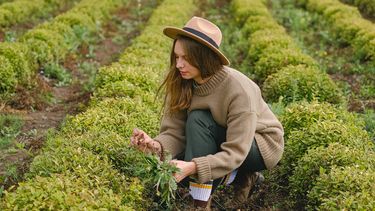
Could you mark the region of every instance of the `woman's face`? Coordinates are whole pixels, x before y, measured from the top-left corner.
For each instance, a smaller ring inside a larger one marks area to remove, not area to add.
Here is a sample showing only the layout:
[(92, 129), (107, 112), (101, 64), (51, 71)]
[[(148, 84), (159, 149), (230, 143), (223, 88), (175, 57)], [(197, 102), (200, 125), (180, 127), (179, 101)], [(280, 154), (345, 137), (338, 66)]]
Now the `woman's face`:
[(176, 67), (179, 71), (183, 79), (192, 79), (196, 81), (196, 82), (200, 84), (204, 82), (201, 77), (201, 73), (197, 68), (193, 66), (187, 61), (186, 56), (185, 49), (184, 49), (182, 44), (181, 41), (177, 40), (175, 44), (174, 51), (175, 56), (176, 60)]

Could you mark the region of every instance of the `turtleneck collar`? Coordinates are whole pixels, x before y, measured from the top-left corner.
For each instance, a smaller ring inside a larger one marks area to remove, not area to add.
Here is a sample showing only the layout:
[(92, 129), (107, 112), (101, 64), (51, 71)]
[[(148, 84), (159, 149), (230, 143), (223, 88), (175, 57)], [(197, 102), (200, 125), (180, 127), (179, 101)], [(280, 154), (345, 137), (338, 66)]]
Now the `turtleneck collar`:
[(204, 96), (209, 94), (218, 87), (221, 83), (226, 78), (228, 74), (224, 69), (225, 67), (224, 68), (216, 73), (206, 82), (202, 84), (195, 86), (194, 87), (194, 94), (198, 95), (199, 96)]

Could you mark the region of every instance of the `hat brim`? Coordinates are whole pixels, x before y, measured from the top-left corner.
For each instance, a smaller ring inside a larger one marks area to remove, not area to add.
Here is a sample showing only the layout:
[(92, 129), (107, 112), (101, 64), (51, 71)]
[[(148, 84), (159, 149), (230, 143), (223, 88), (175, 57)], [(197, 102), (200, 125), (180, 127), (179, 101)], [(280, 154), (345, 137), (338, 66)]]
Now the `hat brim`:
[(164, 27), (163, 33), (167, 36), (173, 39), (176, 39), (178, 35), (181, 35), (192, 38), (193, 39), (202, 44), (203, 44), (208, 47), (212, 50), (219, 56), (221, 61), (222, 61), (223, 65), (229, 65), (230, 63), (230, 62), (220, 50), (207, 41), (200, 37), (194, 34), (179, 28), (173, 27), (166, 27), (165, 29)]

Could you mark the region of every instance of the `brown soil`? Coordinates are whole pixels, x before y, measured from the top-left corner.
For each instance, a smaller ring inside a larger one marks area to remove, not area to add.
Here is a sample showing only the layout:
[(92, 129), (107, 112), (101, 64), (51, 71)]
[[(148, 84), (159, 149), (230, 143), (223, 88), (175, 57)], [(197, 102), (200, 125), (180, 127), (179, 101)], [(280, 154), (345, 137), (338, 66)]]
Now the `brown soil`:
[(375, 110), (375, 101), (374, 97), (368, 99), (364, 99), (360, 97), (357, 97), (360, 93), (362, 85), (362, 81), (361, 81), (363, 77), (374, 77), (372, 76), (367, 76), (354, 74), (350, 74), (334, 73), (335, 74), (330, 74), (330, 77), (335, 81), (343, 81), (345, 82), (350, 86), (351, 94), (349, 97), (348, 104), (348, 110), (351, 112), (362, 112), (366, 109), (371, 109)]
[[(98, 40), (94, 45), (95, 49), (93, 58), (86, 58), (85, 56), (88, 52), (88, 45), (82, 45), (76, 54), (69, 54), (62, 65), (71, 72), (73, 81), (72, 85), (61, 87), (55, 87), (56, 81), (47, 78), (40, 74), (35, 79), (37, 82), (34, 88), (30, 90), (19, 88), (17, 95), (10, 103), (0, 105), (0, 114), (15, 114), (21, 117), (24, 121), (24, 125), (14, 144), (6, 150), (0, 151), (0, 178), (5, 178), (2, 183), (0, 179), (0, 188), (6, 189), (22, 180), (25, 172), (27, 172), (32, 159), (41, 149), (45, 140), (48, 129), (58, 129), (61, 123), (67, 115), (74, 115), (82, 111), (86, 106), (90, 98), (91, 94), (83, 89), (83, 84), (88, 80), (88, 76), (79, 71), (78, 64), (85, 62), (94, 63), (103, 66), (111, 63), (117, 59), (117, 58), (130, 43), (131, 39), (135, 37), (139, 32), (141, 23), (146, 21), (148, 17), (142, 15), (142, 20), (127, 9), (135, 5), (130, 4), (128, 7), (120, 8), (114, 15), (116, 19), (114, 19), (103, 26), (103, 33), (104, 39)], [(53, 97), (55, 103), (48, 103), (40, 97), (40, 93), (48, 93), (49, 91)], [(132, 24), (132, 30), (123, 30), (119, 24), (119, 20), (128, 22)], [(120, 44), (112, 42), (115, 36), (121, 36), (127, 38)], [(11, 173), (8, 168), (13, 165), (18, 171), (15, 173)], [(17, 143), (22, 143), (23, 149), (16, 149)]]

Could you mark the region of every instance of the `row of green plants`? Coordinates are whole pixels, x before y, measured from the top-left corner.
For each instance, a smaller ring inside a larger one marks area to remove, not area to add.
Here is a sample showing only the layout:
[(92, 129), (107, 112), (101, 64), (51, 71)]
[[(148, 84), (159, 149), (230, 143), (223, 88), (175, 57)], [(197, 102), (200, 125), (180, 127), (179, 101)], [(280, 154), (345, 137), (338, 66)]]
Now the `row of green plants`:
[(360, 112), (366, 123), (366, 130), (375, 142), (374, 129), (375, 123), (370, 122), (374, 118), (373, 109), (371, 109), (371, 100), (375, 95), (375, 76), (371, 70), (375, 67), (368, 62), (364, 62), (353, 56), (353, 49), (349, 46), (343, 46), (331, 36), (329, 24), (320, 14), (309, 12), (300, 7), (298, 7), (294, 4), (295, 0), (290, 0), (282, 1), (272, 0), (272, 10), (273, 17), (277, 20), (279, 24), (284, 26), (287, 30), (289, 34), (301, 48), (308, 54), (314, 57), (319, 63), (322, 69), (333, 76), (334, 80), (343, 91), (348, 100), (348, 110)]
[(328, 0), (324, 1), (314, 0), (296, 0), (296, 4), (305, 8), (309, 11), (318, 13), (324, 16), (330, 23), (332, 31), (336, 38), (344, 43), (350, 44), (355, 50), (356, 56), (361, 59), (371, 61), (375, 66), (375, 28), (374, 24), (370, 21), (363, 18), (357, 8), (352, 6), (346, 5), (342, 3), (338, 0)]
[(195, 13), (196, 7), (192, 0), (188, 1), (165, 0), (159, 7), (155, 9), (144, 30), (125, 51), (119, 62), (100, 69), (96, 81), (97, 88), (89, 106), (85, 112), (67, 120), (59, 134), (51, 135), (42, 153), (34, 159), (26, 182), (20, 184), (15, 192), (6, 192), (3, 201), (3, 206), (5, 210), (15, 207), (19, 209), (57, 209), (61, 208), (80, 209), (95, 209), (102, 208), (126, 210), (136, 210), (167, 209), (171, 202), (176, 185), (172, 175), (177, 169), (170, 165), (167, 158), (163, 163), (155, 155), (142, 153), (129, 145), (129, 139), (133, 128), (138, 127), (148, 132), (152, 137), (158, 133), (161, 102), (155, 99), (155, 91), (167, 66), (172, 41), (162, 35), (162, 29), (167, 25), (177, 26), (182, 25)]
[[(296, 208), (303, 208), (313, 210), (320, 209), (324, 210), (341, 209), (352, 209), (369, 210), (373, 209), (375, 205), (372, 199), (372, 195), (374, 195), (373, 183), (375, 178), (373, 174), (375, 157), (374, 146), (366, 131), (363, 130), (364, 122), (358, 119), (357, 115), (347, 112), (344, 108), (339, 108), (327, 103), (307, 102), (289, 104), (280, 117), (285, 129), (285, 150), (283, 159), (273, 178), (275, 183), (276, 182), (285, 188), (289, 196), (289, 206)], [(350, 178), (346, 173), (348, 168), (352, 170)], [(337, 172), (343, 171), (341, 175)]]
[(0, 99), (5, 101), (10, 98), (15, 91), (17, 86), (25, 87), (29, 87), (38, 70), (59, 62), (63, 60), (69, 52), (76, 51), (78, 47), (90, 37), (98, 33), (102, 23), (109, 18), (111, 12), (122, 5), (126, 5), (128, 0), (83, 0), (67, 12), (56, 17), (52, 20), (42, 24), (29, 31), (20, 38), (18, 42), (8, 42), (0, 43), (0, 74), (1, 78), (0, 85)]
[[(288, 105), (279, 113), (279, 117), (284, 127), (285, 133), (285, 149), (284, 156), (277, 169), (271, 176), (276, 188), (285, 188), (288, 195), (289, 208), (309, 209), (313, 210), (318, 209), (328, 210), (335, 209), (373, 209), (375, 205), (371, 198), (374, 193), (374, 163), (375, 157), (374, 146), (364, 128), (364, 122), (358, 119), (357, 115), (347, 112), (341, 105), (343, 100), (331, 101), (343, 97), (332, 81), (328, 83), (319, 80), (318, 78), (328, 78), (327, 74), (319, 70), (314, 60), (301, 52), (286, 33), (284, 29), (276, 23), (265, 5), (266, 1), (258, 0), (236, 0), (231, 3), (233, 13), (244, 34), (249, 37), (249, 43), (248, 58), (252, 67), (248, 67), (254, 74), (256, 78), (266, 78), (263, 84), (263, 92), (266, 97), (270, 96), (270, 92), (277, 92), (274, 99), (281, 99), (281, 103)], [(272, 79), (277, 81), (271, 85), (285, 84), (289, 86), (286, 90), (281, 87), (270, 89)], [(327, 98), (317, 98), (317, 93), (327, 93)], [(295, 98), (297, 93), (304, 93)]]
[(319, 66), (315, 60), (300, 49), (286, 32), (284, 28), (277, 23), (264, 5), (262, 1), (234, 1), (231, 6), (236, 14), (237, 23), (241, 26), (245, 37), (248, 37), (248, 51), (245, 62), (248, 70), (253, 74), (253, 78), (261, 84), (264, 96), (268, 102), (278, 102), (281, 95), (282, 101), (287, 104), (291, 102), (306, 99), (310, 101), (314, 99), (319, 101), (340, 104), (344, 102), (344, 98), (341, 91), (325, 72), (319, 69)]
[(28, 21), (32, 18), (40, 17), (44, 17), (68, 4), (74, 3), (79, 0), (20, 0), (16, 0), (14, 1), (5, 3), (0, 5), (0, 27), (9, 27), (15, 24), (23, 22)]
[(369, 0), (339, 0), (342, 2), (349, 4), (354, 5), (364, 14), (369, 17), (374, 18), (375, 18), (375, 1)]

